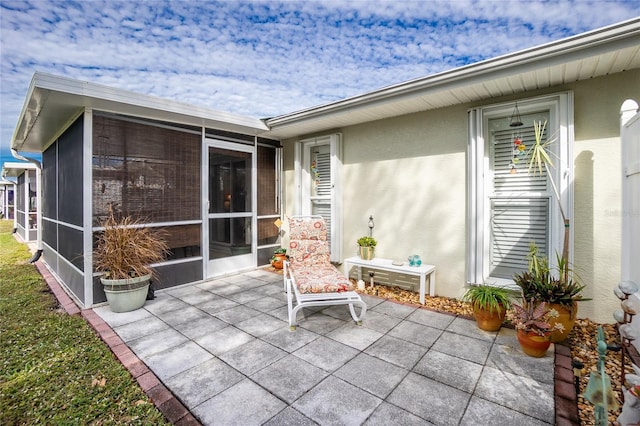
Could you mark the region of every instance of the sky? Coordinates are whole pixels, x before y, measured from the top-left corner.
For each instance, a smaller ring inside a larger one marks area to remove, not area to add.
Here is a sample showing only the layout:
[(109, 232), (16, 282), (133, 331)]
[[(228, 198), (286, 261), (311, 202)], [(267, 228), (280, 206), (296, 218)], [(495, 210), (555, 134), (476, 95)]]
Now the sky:
[(0, 163), (17, 160), (10, 156), (9, 147), (33, 74), (38, 71), (258, 118), (267, 118), (334, 101), (553, 41), (640, 16), (640, 0), (597, 1), (441, 0), (208, 1), (200, 0), (58, 1), (54, 0), (0, 1)]

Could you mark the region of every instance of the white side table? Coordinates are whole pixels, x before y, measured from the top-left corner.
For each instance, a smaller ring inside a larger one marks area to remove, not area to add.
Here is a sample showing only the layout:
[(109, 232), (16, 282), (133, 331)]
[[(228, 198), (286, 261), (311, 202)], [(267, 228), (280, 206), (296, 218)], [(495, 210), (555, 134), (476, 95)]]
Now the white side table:
[(430, 296), (435, 296), (435, 274), (436, 266), (423, 264), (418, 267), (410, 266), (406, 261), (402, 266), (393, 265), (393, 259), (375, 258), (371, 260), (364, 260), (357, 256), (346, 258), (343, 262), (345, 266), (345, 276), (348, 277), (351, 266), (358, 266), (358, 280), (362, 280), (362, 267), (393, 272), (397, 272), (420, 277), (420, 303), (424, 304), (425, 300), (426, 280), (429, 279), (429, 292)]

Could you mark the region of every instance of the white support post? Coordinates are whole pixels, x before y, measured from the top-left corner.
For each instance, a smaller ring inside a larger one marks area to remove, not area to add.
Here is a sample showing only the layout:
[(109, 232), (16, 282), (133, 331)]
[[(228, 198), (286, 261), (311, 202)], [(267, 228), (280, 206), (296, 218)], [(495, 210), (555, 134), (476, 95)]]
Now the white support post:
[[(640, 115), (638, 103), (633, 100), (626, 100), (623, 104), (620, 111), (621, 164), (621, 199), (622, 228), (621, 233), (621, 281), (632, 281), (640, 285), (640, 266), (637, 261), (640, 256)], [(635, 330), (640, 330), (640, 320), (630, 322)], [(636, 348), (640, 350), (640, 342), (634, 339), (633, 343)], [(640, 292), (629, 297), (640, 297)]]

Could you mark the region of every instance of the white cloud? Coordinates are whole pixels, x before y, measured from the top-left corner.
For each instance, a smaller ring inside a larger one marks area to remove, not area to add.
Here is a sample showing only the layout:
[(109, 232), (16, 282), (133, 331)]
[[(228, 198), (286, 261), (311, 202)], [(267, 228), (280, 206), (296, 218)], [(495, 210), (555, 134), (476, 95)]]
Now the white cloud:
[(13, 133), (31, 77), (35, 71), (42, 71), (227, 111), (258, 117), (273, 116), (358, 94), (484, 59), (534, 46), (631, 18), (640, 14), (639, 2), (611, 1), (427, 0), (421, 1), (224, 1), (220, 2), (182, 1), (96, 1), (78, 2), (56, 1), (0, 1), (1, 85), (1, 142), (4, 154)]

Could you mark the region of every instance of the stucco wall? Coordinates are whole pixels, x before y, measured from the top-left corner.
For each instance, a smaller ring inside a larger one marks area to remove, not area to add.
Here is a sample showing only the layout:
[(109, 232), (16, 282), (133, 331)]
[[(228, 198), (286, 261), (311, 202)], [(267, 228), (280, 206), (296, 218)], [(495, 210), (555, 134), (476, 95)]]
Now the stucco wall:
[[(465, 242), (467, 111), (471, 106), (488, 105), (517, 98), (512, 97), (418, 113), (339, 129), (343, 136), (343, 192), (344, 214), (343, 252), (345, 257), (355, 254), (355, 239), (368, 233), (367, 222), (370, 214), (375, 220), (374, 236), (378, 239), (377, 256), (404, 260), (408, 254), (418, 253), (425, 262), (437, 265), (437, 295), (460, 298), (465, 289)], [(574, 155), (575, 173), (574, 244), (575, 268), (587, 288), (585, 295), (596, 300), (580, 304), (579, 317), (588, 317), (599, 322), (613, 322), (611, 314), (620, 304), (611, 291), (620, 279), (620, 162), (619, 107), (626, 98), (640, 99), (640, 70), (523, 94), (516, 99), (533, 97), (538, 95), (573, 90), (575, 97), (575, 134)], [(294, 213), (294, 139), (284, 141), (285, 215)]]
[(459, 297), (464, 282), (465, 260), (465, 177), (466, 125), (460, 125), (460, 121), (465, 122), (466, 108), (455, 108), (411, 115), (343, 129), (344, 151), (344, 230), (343, 253), (350, 255), (355, 253), (357, 238), (368, 233), (367, 222), (369, 215), (373, 215), (375, 221), (374, 236), (378, 239), (377, 256), (394, 259), (406, 259), (409, 254), (419, 254), (425, 263), (437, 265), (437, 292), (441, 296)]
[(572, 86), (575, 96), (575, 133), (574, 156), (575, 160), (574, 257), (574, 267), (586, 287), (585, 295), (595, 300), (580, 303), (579, 317), (587, 317), (598, 322), (613, 323), (612, 312), (620, 307), (620, 302), (611, 292), (621, 279), (621, 175), (620, 107), (625, 100), (630, 98), (640, 100), (640, 71), (637, 70), (591, 80)]

